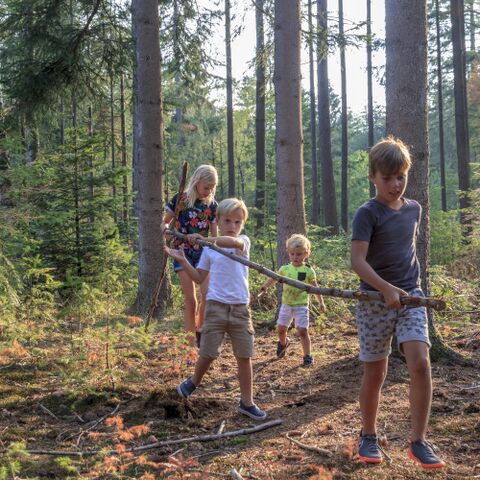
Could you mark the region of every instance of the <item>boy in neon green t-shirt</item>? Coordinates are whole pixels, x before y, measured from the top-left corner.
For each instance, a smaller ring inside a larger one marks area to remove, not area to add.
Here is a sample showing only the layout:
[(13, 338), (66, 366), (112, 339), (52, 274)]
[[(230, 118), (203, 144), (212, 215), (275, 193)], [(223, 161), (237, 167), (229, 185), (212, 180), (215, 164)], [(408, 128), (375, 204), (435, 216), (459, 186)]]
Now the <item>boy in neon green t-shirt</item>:
[[(279, 339), (277, 346), (277, 358), (284, 358), (286, 350), (290, 342), (287, 336), (288, 327), (294, 319), (295, 325), (301, 340), (303, 351), (303, 366), (310, 367), (313, 363), (313, 358), (311, 355), (311, 343), (308, 331), (309, 323), (309, 297), (307, 292), (285, 284), (283, 288), (282, 303), (277, 322), (277, 328)], [(312, 285), (317, 287), (316, 276), (314, 271), (306, 262), (311, 250), (311, 243), (305, 236), (298, 234), (294, 234), (286, 241), (286, 246), (289, 257), (291, 263), (282, 266), (278, 271), (280, 275)], [(261, 291), (264, 292), (277, 281), (275, 279), (270, 279), (261, 287)], [(320, 305), (320, 311), (325, 312), (325, 304), (321, 295), (316, 295)]]

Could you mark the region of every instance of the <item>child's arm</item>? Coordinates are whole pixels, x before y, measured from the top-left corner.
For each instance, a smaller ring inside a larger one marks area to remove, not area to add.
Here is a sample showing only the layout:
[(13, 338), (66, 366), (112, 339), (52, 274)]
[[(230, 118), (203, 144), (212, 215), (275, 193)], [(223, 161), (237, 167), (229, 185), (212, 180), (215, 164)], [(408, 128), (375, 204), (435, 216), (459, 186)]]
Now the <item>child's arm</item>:
[(218, 227), (217, 223), (211, 223), (210, 226), (210, 236), (213, 237), (217, 237), (218, 235)]
[[(315, 294), (319, 304), (319, 308), (320, 312), (325, 312), (326, 310), (326, 306), (324, 302), (323, 296), (320, 294)], [(316, 280), (313, 280), (309, 283), (313, 286), (318, 287)]]
[(351, 253), (351, 264), (353, 269), (363, 281), (375, 288), (383, 294), (387, 308), (401, 308), (400, 297), (409, 295), (405, 291), (391, 284), (380, 277), (367, 262), (366, 259), (369, 243), (365, 241), (354, 240), (352, 242)]
[(192, 244), (196, 243), (196, 239), (212, 243), (220, 247), (227, 248), (234, 248), (243, 251), (245, 244), (244, 240), (240, 237), (221, 236), (203, 237), (201, 234), (195, 233), (186, 236), (187, 241)]
[(185, 256), (183, 249), (179, 250), (172, 249), (166, 246), (165, 245), (164, 249), (167, 254), (173, 258), (182, 265), (185, 272), (189, 275), (192, 280), (198, 284), (203, 283), (209, 272), (205, 270), (199, 269), (194, 268), (188, 261)]

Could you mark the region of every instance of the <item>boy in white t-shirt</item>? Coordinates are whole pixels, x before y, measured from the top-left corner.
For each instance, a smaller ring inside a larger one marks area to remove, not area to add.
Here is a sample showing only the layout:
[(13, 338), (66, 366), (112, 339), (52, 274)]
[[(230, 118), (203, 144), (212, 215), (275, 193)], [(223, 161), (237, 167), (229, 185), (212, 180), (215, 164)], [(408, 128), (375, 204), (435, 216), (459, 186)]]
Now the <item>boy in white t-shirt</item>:
[[(268, 415), (253, 403), (253, 375), (251, 358), (253, 355), (254, 331), (249, 308), (248, 267), (208, 248), (204, 249), (196, 269), (186, 259), (182, 250), (172, 250), (165, 246), (165, 252), (180, 263), (186, 273), (197, 283), (201, 284), (210, 272), (210, 280), (206, 300), (205, 320), (200, 343), (200, 351), (193, 376), (182, 382), (177, 388), (178, 393), (186, 400), (198, 386), (213, 361), (219, 356), (223, 342), (225, 333), (229, 335), (237, 363), (241, 397), (239, 408), (240, 412), (256, 420), (263, 420)], [(239, 235), (248, 217), (248, 211), (243, 201), (231, 197), (220, 202), (217, 209), (217, 222), (222, 236), (206, 238), (197, 234), (188, 235), (188, 243), (193, 244), (198, 239), (213, 243), (229, 252), (249, 258), (250, 240), (246, 235)]]

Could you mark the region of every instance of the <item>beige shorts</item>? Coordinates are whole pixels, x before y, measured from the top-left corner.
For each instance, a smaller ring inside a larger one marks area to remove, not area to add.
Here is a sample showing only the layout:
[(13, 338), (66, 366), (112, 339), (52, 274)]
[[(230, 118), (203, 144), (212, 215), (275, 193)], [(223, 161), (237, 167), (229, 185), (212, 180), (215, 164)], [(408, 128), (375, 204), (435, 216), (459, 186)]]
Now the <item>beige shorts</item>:
[(205, 320), (202, 331), (200, 347), (200, 356), (208, 358), (217, 358), (220, 354), (226, 332), (229, 336), (232, 344), (234, 356), (238, 358), (249, 358), (253, 356), (254, 348), (254, 330), (249, 307), (244, 304), (226, 304), (212, 300), (206, 301)]

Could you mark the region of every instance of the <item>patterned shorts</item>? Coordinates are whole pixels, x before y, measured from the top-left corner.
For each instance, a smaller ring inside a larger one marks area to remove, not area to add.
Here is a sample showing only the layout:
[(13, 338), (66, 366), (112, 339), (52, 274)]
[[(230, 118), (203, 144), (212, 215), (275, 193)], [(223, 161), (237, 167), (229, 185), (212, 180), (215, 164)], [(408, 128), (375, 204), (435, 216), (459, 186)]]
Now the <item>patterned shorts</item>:
[[(360, 347), (359, 360), (366, 362), (371, 362), (380, 360), (389, 356), (391, 352), (391, 342), (393, 334), (396, 335), (399, 348), (403, 354), (401, 344), (410, 341), (419, 341), (431, 346), (428, 333), (428, 321), (425, 307), (406, 307), (399, 309), (388, 309), (382, 301), (359, 301), (356, 307), (356, 320)], [(410, 290), (408, 295), (423, 296), (423, 292), (419, 289)]]

